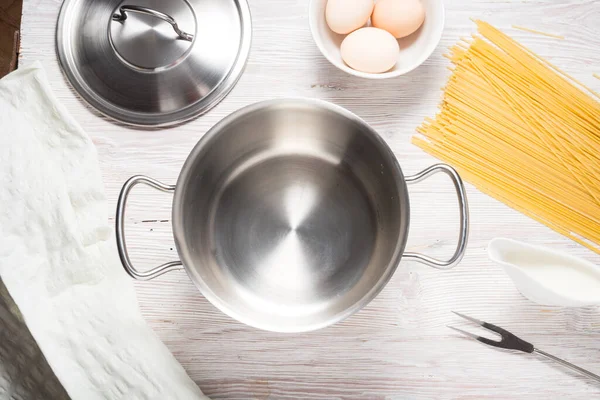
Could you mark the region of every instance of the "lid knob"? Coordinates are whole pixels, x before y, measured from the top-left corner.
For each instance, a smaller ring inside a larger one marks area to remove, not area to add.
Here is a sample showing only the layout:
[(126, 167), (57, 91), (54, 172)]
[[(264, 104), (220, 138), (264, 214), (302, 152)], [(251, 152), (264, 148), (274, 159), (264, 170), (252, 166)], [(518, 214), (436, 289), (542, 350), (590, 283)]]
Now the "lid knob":
[(179, 36), (181, 38), (188, 41), (193, 41), (194, 35), (185, 32), (179, 29), (178, 25), (174, 19), (170, 16), (166, 14), (156, 10), (150, 8), (132, 5), (120, 7), (119, 12), (112, 15), (112, 20), (121, 22), (126, 20), (127, 16), (126, 12), (133, 12), (153, 16), (171, 24), (174, 30)]
[[(131, 68), (151, 71), (160, 70), (178, 64), (192, 48), (195, 34), (188, 33), (187, 28), (196, 26), (196, 20), (194, 12), (187, 2), (183, 1), (172, 1), (161, 4), (160, 11), (153, 7), (138, 4), (134, 5), (130, 4), (121, 5), (114, 11), (109, 25), (110, 39), (113, 48), (121, 60)], [(149, 3), (148, 1), (138, 0), (138, 3)], [(133, 18), (133, 13), (138, 14)]]

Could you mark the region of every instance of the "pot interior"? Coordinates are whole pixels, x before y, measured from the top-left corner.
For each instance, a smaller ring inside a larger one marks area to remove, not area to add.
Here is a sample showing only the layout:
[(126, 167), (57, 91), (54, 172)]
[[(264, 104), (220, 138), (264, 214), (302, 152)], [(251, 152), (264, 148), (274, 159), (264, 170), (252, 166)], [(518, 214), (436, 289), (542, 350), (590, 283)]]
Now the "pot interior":
[(365, 123), (349, 112), (327, 103), (307, 100), (284, 100), (262, 103), (242, 109), (219, 123), (195, 147), (184, 166), (178, 182), (174, 200), (173, 225), (178, 251), (189, 275), (206, 297), (224, 312), (245, 323), (263, 329), (287, 332), (312, 330), (329, 325), (353, 313), (369, 302), (383, 287), (396, 268), (405, 245), (409, 219), (409, 205), (403, 176), (393, 154), (377, 134)]

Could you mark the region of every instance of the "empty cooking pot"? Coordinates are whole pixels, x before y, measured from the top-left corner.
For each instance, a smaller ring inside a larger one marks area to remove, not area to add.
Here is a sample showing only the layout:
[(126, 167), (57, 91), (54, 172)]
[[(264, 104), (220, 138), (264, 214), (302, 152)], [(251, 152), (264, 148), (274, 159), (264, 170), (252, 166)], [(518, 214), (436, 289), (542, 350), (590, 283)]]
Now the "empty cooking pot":
[[(391, 150), (369, 125), (347, 110), (323, 101), (303, 99), (290, 99), (261, 102), (239, 110), (219, 122), (197, 143), (185, 163), (175, 186), (165, 185), (148, 177), (134, 176), (124, 184), (118, 201), (116, 221), (117, 244), (123, 266), (132, 277), (142, 280), (151, 279), (169, 271), (183, 267), (203, 295), (223, 312), (244, 323), (261, 329), (284, 332), (308, 331), (328, 326), (358, 311), (376, 296), (389, 280), (402, 258), (415, 260), (440, 269), (452, 268), (462, 259), (468, 236), (468, 210), (465, 190), (459, 175), (449, 166), (437, 164), (414, 176), (405, 177)], [(451, 178), (458, 196), (460, 212), (460, 229), (456, 253), (447, 262), (404, 251), (409, 229), (410, 210), (406, 184), (417, 182), (437, 172), (444, 172)], [(124, 212), (129, 191), (140, 182), (164, 191), (173, 192), (172, 227), (180, 261), (172, 262), (141, 272), (132, 265), (127, 252), (124, 234)]]

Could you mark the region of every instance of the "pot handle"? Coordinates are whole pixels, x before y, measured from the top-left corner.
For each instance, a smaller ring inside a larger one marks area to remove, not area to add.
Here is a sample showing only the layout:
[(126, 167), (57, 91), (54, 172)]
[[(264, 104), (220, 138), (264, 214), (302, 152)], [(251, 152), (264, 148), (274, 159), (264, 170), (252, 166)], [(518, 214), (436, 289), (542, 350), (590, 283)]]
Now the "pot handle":
[(116, 239), (118, 252), (123, 266), (127, 273), (132, 277), (138, 280), (150, 280), (168, 272), (178, 269), (181, 269), (182, 265), (181, 261), (175, 261), (166, 263), (146, 271), (138, 271), (131, 263), (127, 250), (124, 229), (124, 217), (126, 204), (128, 196), (133, 187), (140, 183), (142, 183), (165, 192), (172, 192), (176, 189), (174, 185), (167, 185), (146, 176), (136, 175), (127, 180), (123, 186), (120, 193), (117, 205), (116, 216)]
[(460, 214), (460, 229), (459, 238), (456, 250), (453, 256), (448, 261), (439, 260), (422, 254), (409, 252), (404, 253), (403, 258), (413, 259), (436, 269), (448, 270), (456, 266), (463, 258), (466, 248), (469, 232), (469, 216), (466, 192), (463, 182), (455, 169), (445, 164), (436, 164), (415, 175), (404, 178), (407, 184), (418, 183), (439, 172), (447, 174), (451, 179), (454, 185), (458, 198)]

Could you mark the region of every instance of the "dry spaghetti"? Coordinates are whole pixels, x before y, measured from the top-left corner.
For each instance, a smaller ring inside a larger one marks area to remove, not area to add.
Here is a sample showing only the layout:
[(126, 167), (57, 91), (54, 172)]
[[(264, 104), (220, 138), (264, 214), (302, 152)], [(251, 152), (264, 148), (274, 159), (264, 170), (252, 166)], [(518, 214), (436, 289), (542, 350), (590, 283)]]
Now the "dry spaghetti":
[(441, 110), (434, 119), (428, 119), (418, 128), (419, 136), (413, 137), (413, 144), (456, 167), (464, 178), (482, 191), (533, 218), (558, 232), (599, 253), (600, 241), (600, 103), (590, 96), (600, 96), (489, 24), (476, 20), (479, 34), (454, 46), (448, 56), (454, 65), (453, 72), (445, 89)]
[(548, 33), (542, 31), (536, 30), (529, 28), (524, 27), (515, 25), (512, 25), (513, 28), (527, 32), (558, 39), (563, 40), (564, 40), (564, 36)]

